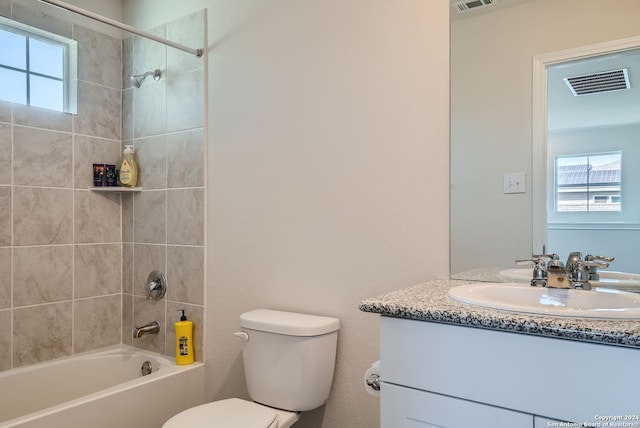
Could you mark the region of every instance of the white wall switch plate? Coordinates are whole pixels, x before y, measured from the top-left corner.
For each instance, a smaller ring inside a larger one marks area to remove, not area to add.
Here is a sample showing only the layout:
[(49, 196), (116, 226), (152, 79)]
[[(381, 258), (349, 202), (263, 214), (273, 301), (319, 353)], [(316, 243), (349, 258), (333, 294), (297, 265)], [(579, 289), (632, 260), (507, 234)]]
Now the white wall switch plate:
[(504, 173), (504, 194), (521, 193), (525, 193), (526, 191), (525, 172), (519, 173)]

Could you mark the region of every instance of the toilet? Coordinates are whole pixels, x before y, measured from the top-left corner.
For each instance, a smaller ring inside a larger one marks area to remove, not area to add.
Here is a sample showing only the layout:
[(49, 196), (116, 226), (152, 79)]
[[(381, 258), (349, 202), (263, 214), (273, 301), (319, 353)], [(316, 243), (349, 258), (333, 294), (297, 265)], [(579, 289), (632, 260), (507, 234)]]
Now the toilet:
[(301, 412), (318, 408), (328, 400), (333, 378), (340, 321), (335, 318), (263, 309), (257, 309), (240, 315), (240, 332), (234, 334), (244, 340), (243, 355), (246, 383), (251, 401), (234, 398), (208, 403), (188, 409), (174, 416), (164, 424), (162, 428), (288, 428), (298, 420)]

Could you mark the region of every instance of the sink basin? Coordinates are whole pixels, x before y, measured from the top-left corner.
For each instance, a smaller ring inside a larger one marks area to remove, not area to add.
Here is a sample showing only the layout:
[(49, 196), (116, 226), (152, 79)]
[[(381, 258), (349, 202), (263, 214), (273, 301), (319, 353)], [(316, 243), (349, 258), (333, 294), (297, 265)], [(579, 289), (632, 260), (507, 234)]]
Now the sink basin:
[[(640, 274), (603, 270), (599, 270), (598, 273), (601, 278), (597, 281), (590, 281), (592, 287), (599, 287), (614, 288), (626, 290), (640, 290)], [(513, 269), (507, 269), (499, 272), (499, 276), (509, 281), (526, 283), (530, 282), (532, 274), (532, 268), (515, 268)]]
[(456, 301), (476, 306), (518, 312), (553, 316), (607, 319), (640, 319), (640, 294), (633, 293), (612, 289), (600, 288), (589, 291), (570, 289), (556, 289), (541, 287), (534, 287), (521, 283), (482, 283), (458, 286), (449, 290), (448, 297)]

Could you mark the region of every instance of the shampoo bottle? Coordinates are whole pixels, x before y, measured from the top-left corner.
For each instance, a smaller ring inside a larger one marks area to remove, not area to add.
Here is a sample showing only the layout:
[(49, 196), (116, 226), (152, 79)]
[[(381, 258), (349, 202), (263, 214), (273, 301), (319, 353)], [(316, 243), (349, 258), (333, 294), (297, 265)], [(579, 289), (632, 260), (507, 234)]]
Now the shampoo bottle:
[(176, 365), (186, 365), (194, 363), (193, 342), (193, 322), (186, 319), (184, 308), (177, 311), (182, 313), (180, 321), (175, 323), (176, 349)]
[(136, 163), (134, 150), (132, 145), (125, 145), (125, 149), (123, 152), (123, 158), (122, 162), (120, 166), (120, 170), (119, 175), (121, 186), (126, 187), (136, 187), (138, 180), (138, 167)]

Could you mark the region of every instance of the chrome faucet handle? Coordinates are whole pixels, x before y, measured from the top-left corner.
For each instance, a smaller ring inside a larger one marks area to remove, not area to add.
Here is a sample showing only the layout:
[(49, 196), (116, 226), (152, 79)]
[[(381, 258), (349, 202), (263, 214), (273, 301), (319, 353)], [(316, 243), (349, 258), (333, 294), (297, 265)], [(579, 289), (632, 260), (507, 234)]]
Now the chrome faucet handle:
[(583, 261), (578, 264), (587, 267), (592, 267), (601, 269), (605, 269), (609, 267), (609, 263), (605, 262), (587, 261)]
[(596, 261), (596, 260), (609, 263), (615, 260), (614, 257), (604, 256), (600, 256), (586, 255), (584, 258), (585, 261)]
[(609, 263), (613, 261), (614, 257), (586, 255), (584, 259), (586, 263), (595, 263), (596, 260), (603, 262), (601, 267), (596, 264), (587, 264), (587, 271), (589, 274), (589, 281), (597, 281), (601, 278), (597, 272), (597, 268), (605, 269), (609, 267)]
[(547, 283), (547, 273), (546, 268), (544, 262), (544, 257), (535, 255), (533, 259), (517, 260), (514, 262), (519, 265), (533, 265), (532, 278), (530, 282), (531, 286), (540, 286), (545, 287)]
[(590, 281), (594, 280), (598, 280), (597, 273), (595, 276), (595, 268), (606, 268), (610, 265), (606, 262), (601, 263), (593, 261), (588, 261), (578, 260), (570, 274), (570, 282), (573, 288), (587, 290), (591, 290), (591, 285)]

